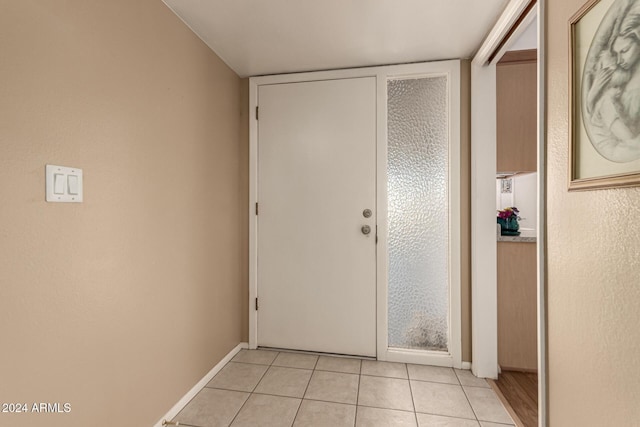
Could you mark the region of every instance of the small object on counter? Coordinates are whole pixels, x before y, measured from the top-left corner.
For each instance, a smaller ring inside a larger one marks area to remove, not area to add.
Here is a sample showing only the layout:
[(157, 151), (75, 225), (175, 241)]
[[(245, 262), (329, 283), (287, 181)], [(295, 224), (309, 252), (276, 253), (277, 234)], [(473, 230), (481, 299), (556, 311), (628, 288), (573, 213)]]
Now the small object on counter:
[(516, 231), (508, 230), (503, 229), (501, 232), (501, 235), (506, 236), (518, 236), (521, 234), (520, 231)]
[(520, 236), (519, 228), (518, 220), (520, 219), (519, 214), (519, 210), (515, 207), (508, 207), (498, 211), (497, 219), (497, 223), (501, 225), (501, 235), (506, 236)]

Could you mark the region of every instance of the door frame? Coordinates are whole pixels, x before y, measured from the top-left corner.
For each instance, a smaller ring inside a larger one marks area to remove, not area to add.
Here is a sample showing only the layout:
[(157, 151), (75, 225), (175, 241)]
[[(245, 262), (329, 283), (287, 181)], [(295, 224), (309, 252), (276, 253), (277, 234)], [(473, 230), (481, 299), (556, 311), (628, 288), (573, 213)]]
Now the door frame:
[[(461, 184), (460, 175), (460, 73), (461, 62), (457, 60), (446, 61), (302, 73), (254, 77), (249, 80), (249, 243), (249, 348), (256, 349), (258, 341), (258, 319), (255, 303), (258, 293), (257, 261), (258, 257), (256, 204), (259, 200), (258, 189), (258, 121), (256, 117), (259, 86), (264, 85), (364, 77), (375, 77), (377, 90), (376, 191), (377, 219), (376, 276), (377, 360), (383, 360), (427, 364), (460, 368), (462, 364), (461, 303), (461, 260), (460, 254), (461, 240), (459, 224), (461, 220), (460, 205)], [(387, 170), (387, 83), (389, 79), (425, 77), (443, 75), (448, 76), (449, 112), (449, 287), (449, 353), (393, 349), (388, 349), (388, 318), (387, 314), (388, 294), (387, 289), (388, 275)]]
[[(498, 372), (497, 339), (497, 247), (495, 231), (495, 214), (496, 130), (496, 63), (509, 46), (530, 21), (530, 17), (526, 17), (512, 34), (508, 31), (517, 23), (531, 0), (515, 0), (509, 4), (472, 61), (472, 123), (471, 127), (472, 165), (472, 338), (473, 357), (472, 370), (476, 376), (487, 378), (497, 378)], [(537, 205), (537, 335), (538, 357), (538, 426), (543, 427), (548, 425), (547, 342), (546, 292), (546, 116), (545, 104), (546, 100), (545, 35), (546, 21), (545, 10), (546, 0), (537, 0), (537, 6), (530, 12), (537, 15), (538, 47), (537, 112), (537, 166), (538, 180)], [(489, 61), (490, 56), (496, 49), (500, 49), (493, 60)]]

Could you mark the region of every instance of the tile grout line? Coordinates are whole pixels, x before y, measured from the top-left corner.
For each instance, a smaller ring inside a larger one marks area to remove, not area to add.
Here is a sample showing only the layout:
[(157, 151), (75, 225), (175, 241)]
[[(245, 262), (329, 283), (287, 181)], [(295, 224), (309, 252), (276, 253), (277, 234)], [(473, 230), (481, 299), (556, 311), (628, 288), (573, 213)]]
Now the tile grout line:
[(360, 365), (358, 377), (358, 383), (356, 399), (356, 410), (354, 420), (354, 427), (355, 427), (357, 423), (358, 413), (359, 399), (360, 391), (360, 387), (362, 375), (361, 376), (362, 366), (362, 361), (360, 361)]
[[(456, 420), (475, 421), (479, 423), (484, 422), (482, 421), (475, 419), (466, 418), (457, 416), (447, 415), (437, 413), (429, 412), (416, 412), (416, 414), (421, 414), (439, 417), (442, 418), (448, 418), (454, 420)], [(504, 426), (511, 427), (513, 427), (512, 426), (508, 424)], [(495, 424), (502, 425), (499, 423), (493, 423)], [(489, 421), (483, 421), (487, 422)]]
[(291, 366), (275, 365), (270, 365), (270, 367), (281, 368), (295, 369), (299, 370), (314, 371), (314, 368), (304, 368)]
[(301, 407), (310, 384), (312, 378), (315, 371), (315, 367), (316, 367), (319, 360), (319, 357), (318, 357), (315, 364), (313, 369), (311, 371), (311, 376), (310, 376), (304, 391), (301, 398), (300, 403), (298, 406), (298, 408), (294, 417), (291, 425), (293, 426), (299, 414), (300, 410)]
[[(510, 426), (518, 426), (523, 425), (522, 421), (518, 416), (509, 402), (503, 401), (504, 395), (496, 383), (496, 380), (490, 380), (486, 382), (489, 383), (489, 388), (502, 407), (502, 408), (507, 414), (511, 420), (512, 424), (504, 424)], [(484, 421), (499, 424), (494, 421), (482, 420)]]
[[(254, 394), (253, 392), (250, 392), (248, 397), (247, 398), (243, 403), (243, 404), (236, 413), (233, 418), (229, 424), (229, 426), (231, 426), (247, 403), (251, 398)], [(269, 368), (267, 368), (258, 382), (254, 388), (254, 391), (266, 373), (270, 368), (271, 365), (269, 365)], [(277, 353), (271, 363), (273, 363), (273, 362), (279, 353)], [(233, 361), (233, 359), (229, 362)], [(227, 366), (226, 364), (225, 367)]]
[(475, 374), (474, 376), (475, 378), (480, 379), (485, 381), (485, 386), (475, 385), (468, 385), (462, 384), (462, 382), (458, 373), (456, 369), (454, 369), (454, 372), (458, 380), (458, 381), (462, 387), (467, 387), (482, 388), (486, 388), (490, 389), (491, 387), (484, 378), (475, 377)]
[(359, 373), (349, 372), (339, 371), (335, 370), (319, 369), (315, 369), (315, 371), (322, 372), (327, 372), (341, 374), (360, 375)]
[(451, 370), (452, 370), (457, 381), (457, 385), (461, 386), (462, 388), (462, 384), (460, 380), (460, 379), (455, 371), (455, 369), (451, 368)]
[(256, 384), (253, 388), (250, 393), (253, 394), (262, 380), (265, 376), (269, 369), (269, 366), (260, 377)]
[(478, 424), (480, 423), (480, 421), (476, 412), (476, 411), (470, 401), (466, 391), (463, 386), (461, 386), (463, 393), (469, 405), (470, 406)]
[(239, 409), (234, 416), (229, 424), (229, 426), (231, 426), (239, 414), (242, 410), (253, 395), (253, 393), (249, 393), (248, 397), (247, 398), (243, 403)]
[(320, 359), (320, 356), (317, 356), (316, 361), (312, 369), (312, 373), (310, 377), (304, 392), (301, 398), (300, 403), (297, 410), (292, 422), (292, 426), (294, 425), (300, 410), (302, 404), (305, 399), (306, 394), (312, 378), (316, 370), (317, 365)]
[(371, 377), (381, 378), (398, 379), (406, 380), (410, 378), (406, 377), (407, 378), (403, 377), (393, 376), (377, 375), (367, 374), (369, 373), (365, 374), (361, 374), (361, 375)]
[(354, 355), (338, 353), (322, 352), (307, 350), (297, 350), (281, 348), (271, 347), (258, 347), (256, 350), (267, 352), (271, 352), (293, 354), (311, 355), (319, 357), (330, 357), (342, 359), (363, 360), (370, 360), (375, 362), (378, 360), (372, 356)]
[(416, 412), (408, 410), (402, 409), (392, 408), (386, 407), (382, 407), (366, 405), (357, 405), (357, 406), (365, 408), (378, 409), (388, 411), (404, 412), (405, 413), (412, 414)]
[[(211, 386), (209, 385), (228, 365), (231, 361), (226, 365), (224, 366), (216, 376), (203, 387), (205, 388), (214, 389), (228, 391), (240, 392), (249, 393), (253, 393), (259, 384), (266, 374), (269, 368), (265, 369), (265, 370), (260, 376), (258, 380), (251, 390), (242, 390), (217, 386)], [(248, 364), (244, 363), (247, 365), (256, 366), (268, 366), (266, 365), (258, 365)], [(235, 363), (240, 363), (238, 362), (232, 362)]]
[(292, 426), (294, 425), (300, 410), (302, 403), (304, 399), (302, 398), (301, 398), (297, 408), (296, 411), (296, 412), (291, 422), (291, 423), (290, 427), (294, 427)]
[(349, 406), (354, 407), (358, 406), (356, 404), (340, 402), (325, 400), (314, 398), (304, 398), (303, 400), (307, 401), (316, 402), (327, 403), (331, 404)]
[(231, 426), (239, 414), (245, 406), (253, 394), (254, 393), (249, 393), (249, 394), (246, 399), (236, 413), (229, 424), (229, 426)]
[[(171, 421), (177, 420), (178, 422), (177, 417), (183, 412), (185, 408), (187, 408), (190, 403), (203, 391), (201, 390), (193, 396), (184, 406), (173, 418)], [(200, 427), (198, 426), (192, 426), (195, 427)]]
[(415, 401), (412, 388), (410, 374), (409, 376), (408, 364), (405, 364), (405, 368), (407, 372), (407, 378), (413, 409), (414, 418), (416, 422), (416, 426), (418, 426), (419, 425), (415, 403)]

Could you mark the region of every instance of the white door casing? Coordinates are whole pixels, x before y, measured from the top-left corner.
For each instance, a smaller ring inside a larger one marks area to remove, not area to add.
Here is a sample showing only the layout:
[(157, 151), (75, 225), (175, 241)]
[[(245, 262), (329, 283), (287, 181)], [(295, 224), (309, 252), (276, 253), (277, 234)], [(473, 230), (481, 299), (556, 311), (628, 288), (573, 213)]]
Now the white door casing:
[[(259, 293), (258, 273), (261, 256), (258, 252), (259, 245), (258, 218), (255, 214), (255, 203), (259, 201), (258, 122), (254, 113), (258, 104), (259, 91), (263, 86), (289, 83), (370, 77), (375, 78), (377, 144), (376, 159), (377, 168), (376, 175), (377, 208), (372, 209), (377, 218), (378, 234), (376, 277), (376, 317), (377, 359), (448, 366), (461, 367), (460, 261), (460, 69), (461, 61), (444, 61), (438, 62), (294, 74), (273, 76), (255, 77), (250, 79), (249, 104), (251, 113), (249, 118), (250, 134), (250, 180), (249, 303), (249, 345), (251, 349), (263, 344), (259, 338), (258, 312), (255, 308), (255, 300)], [(446, 75), (448, 82), (449, 150), (449, 257), (449, 351), (444, 353), (412, 350), (388, 349), (388, 320), (387, 303), (388, 262), (387, 245), (388, 239), (387, 204), (387, 80), (401, 78), (417, 78)], [(260, 101), (260, 118), (264, 117), (263, 105)], [(284, 311), (288, 307), (279, 307)]]
[[(489, 92), (487, 85), (495, 88), (495, 64), (533, 17), (537, 19), (538, 46), (537, 143), (538, 200), (537, 247), (537, 317), (538, 335), (537, 339), (538, 355), (538, 426), (545, 427), (548, 423), (548, 397), (546, 343), (547, 338), (545, 270), (546, 266), (545, 167), (545, 138), (546, 124), (545, 119), (546, 57), (545, 52), (546, 0), (538, 0), (537, 5), (512, 34), (491, 63), (488, 62), (489, 56), (502, 42), (529, 4), (529, 0), (514, 0), (507, 7), (474, 58), (472, 64), (472, 147), (472, 213), (472, 258), (473, 262), (472, 273), (473, 292), (474, 296), (472, 300), (473, 371), (478, 377), (496, 378), (498, 374), (497, 341), (497, 304), (496, 295), (497, 281), (494, 271), (496, 263), (495, 250), (491, 256), (491, 249), (495, 243), (495, 236), (484, 232), (491, 219), (485, 212), (494, 212), (495, 207), (485, 199), (484, 195), (494, 191), (494, 171), (487, 162), (495, 161), (496, 142), (495, 131), (495, 92)], [(475, 296), (482, 295), (482, 299)]]

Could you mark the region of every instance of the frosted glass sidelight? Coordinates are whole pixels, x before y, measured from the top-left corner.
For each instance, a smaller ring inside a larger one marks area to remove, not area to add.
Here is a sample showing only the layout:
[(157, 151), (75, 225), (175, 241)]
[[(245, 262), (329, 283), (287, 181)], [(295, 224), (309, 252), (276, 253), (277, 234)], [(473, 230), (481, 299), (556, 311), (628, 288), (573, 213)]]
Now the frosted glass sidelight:
[(393, 80), (388, 81), (388, 186), (389, 254), (388, 315), (389, 347), (443, 351), (448, 351), (449, 284), (448, 259), (448, 115), (447, 76), (415, 79)]

